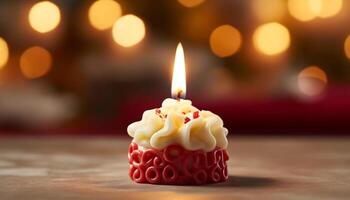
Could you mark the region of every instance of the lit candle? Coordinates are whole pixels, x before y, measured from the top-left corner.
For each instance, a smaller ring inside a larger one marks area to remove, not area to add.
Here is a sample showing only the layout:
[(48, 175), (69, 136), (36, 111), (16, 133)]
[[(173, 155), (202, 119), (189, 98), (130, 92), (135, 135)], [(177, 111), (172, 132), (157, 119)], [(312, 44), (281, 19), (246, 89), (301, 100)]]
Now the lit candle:
[(191, 100), (185, 100), (186, 90), (186, 74), (184, 54), (181, 43), (177, 47), (175, 57), (171, 91), (174, 99), (170, 98), (164, 100), (161, 107), (145, 111), (142, 116), (142, 119), (129, 125), (127, 130), (128, 134), (134, 139), (130, 145), (128, 157), (130, 165), (129, 174), (132, 180), (139, 183), (166, 184), (180, 184), (184, 185), (193, 184), (201, 184), (222, 182), (228, 179), (227, 165), (226, 162), (229, 158), (226, 150), (227, 146), (227, 137), (228, 130), (223, 127), (223, 122), (219, 116), (209, 111), (204, 110), (200, 110), (193, 106)]
[(172, 96), (177, 99), (181, 98), (185, 98), (186, 94), (186, 71), (184, 53), (183, 48), (181, 44), (182, 43), (179, 43), (176, 50), (175, 59), (174, 63), (172, 80), (171, 91)]

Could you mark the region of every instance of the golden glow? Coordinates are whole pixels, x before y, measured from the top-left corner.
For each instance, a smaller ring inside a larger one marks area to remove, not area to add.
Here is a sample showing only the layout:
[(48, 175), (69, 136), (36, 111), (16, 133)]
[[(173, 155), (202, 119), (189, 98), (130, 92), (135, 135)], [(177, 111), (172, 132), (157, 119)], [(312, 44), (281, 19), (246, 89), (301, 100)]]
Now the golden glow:
[(41, 33), (45, 33), (51, 31), (57, 27), (60, 21), (60, 11), (58, 7), (54, 4), (51, 2), (47, 1), (43, 1), (38, 3), (37, 3), (30, 9), (29, 16), (29, 22), (32, 28), (37, 31)]
[(203, 3), (205, 0), (178, 0), (179, 3), (186, 7), (194, 7), (199, 5)]
[(284, 15), (286, 10), (286, 6), (285, 5), (286, 1), (284, 0), (254, 0), (252, 3), (252, 7), (253, 11), (257, 17), (259, 19), (263, 21), (274, 20), (281, 19)]
[(324, 90), (326, 86), (328, 81), (326, 73), (320, 68), (317, 66), (309, 66), (301, 71), (298, 76), (298, 85), (300, 92), (301, 92), (307, 96), (316, 96), (321, 94)]
[[(319, 8), (318, 12), (316, 12), (317, 15), (322, 18), (326, 18), (331, 17), (339, 13), (342, 7), (343, 3), (343, 1), (341, 0), (318, 0), (320, 5)], [(313, 0), (315, 1), (317, 0)]]
[(348, 59), (350, 59), (350, 35), (348, 35), (344, 43), (344, 48), (345, 54)]
[(9, 50), (8, 46), (6, 42), (3, 38), (0, 37), (0, 69), (4, 67), (7, 64), (9, 56)]
[(290, 14), (297, 19), (301, 21), (309, 21), (316, 18), (317, 17), (326, 18), (331, 17), (335, 15), (340, 12), (341, 9), (343, 4), (343, 0), (289, 0), (288, 2), (288, 6)]
[(118, 44), (124, 47), (130, 47), (135, 45), (141, 41), (145, 36), (145, 25), (143, 21), (141, 19), (134, 15), (129, 14), (121, 17), (114, 24), (112, 32), (114, 41)]
[(241, 35), (239, 31), (235, 28), (229, 25), (223, 25), (218, 27), (211, 33), (210, 38), (210, 45), (213, 52), (215, 54), (220, 57), (225, 57), (230, 56), (237, 52), (239, 49), (241, 45)]
[(20, 67), (23, 75), (27, 78), (31, 79), (40, 77), (46, 74), (50, 69), (52, 62), (52, 57), (50, 53), (45, 49), (41, 47), (37, 46), (36, 46), (29, 48), (21, 55), (20, 60)]
[(99, 30), (105, 30), (111, 28), (116, 20), (121, 16), (122, 12), (121, 6), (115, 1), (111, 0), (98, 0), (93, 3), (89, 9), (89, 10), (88, 14), (91, 25), (95, 28)]
[(262, 53), (268, 55), (275, 55), (283, 52), (287, 50), (290, 45), (290, 35), (288, 29), (284, 26), (278, 23), (274, 22), (271, 23), (263, 24), (256, 29), (253, 35), (253, 43), (256, 49)]
[(177, 47), (176, 52), (174, 63), (172, 79), (171, 92), (172, 96), (175, 98), (185, 98), (186, 94), (186, 76), (185, 61), (183, 48), (180, 42)]
[(310, 9), (316, 16), (321, 12), (322, 6), (322, 0), (307, 0), (309, 1), (308, 4), (308, 5)]
[(318, 16), (317, 15), (315, 12), (320, 6), (318, 0), (289, 0), (288, 3), (288, 9), (291, 15), (295, 18), (301, 21), (309, 21), (314, 19)]

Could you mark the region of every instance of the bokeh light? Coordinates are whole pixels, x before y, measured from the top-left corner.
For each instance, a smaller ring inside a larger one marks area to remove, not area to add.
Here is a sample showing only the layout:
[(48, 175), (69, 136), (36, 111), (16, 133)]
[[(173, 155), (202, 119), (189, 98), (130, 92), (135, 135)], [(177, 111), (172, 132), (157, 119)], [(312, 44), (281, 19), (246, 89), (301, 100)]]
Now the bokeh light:
[(130, 47), (135, 45), (141, 41), (145, 36), (145, 31), (146, 33), (144, 21), (138, 17), (134, 15), (130, 14), (123, 16), (118, 19), (113, 26), (113, 28), (112, 32), (114, 41), (118, 44), (124, 47)]
[(327, 84), (328, 80), (326, 73), (319, 67), (317, 66), (309, 66), (301, 71), (298, 76), (298, 87), (301, 93), (307, 96), (317, 96), (321, 94), (324, 90)]
[(275, 22), (271, 22), (271, 23), (264, 24), (258, 27), (255, 31), (253, 35), (253, 43), (256, 49), (262, 53), (268, 55), (275, 55), (283, 52), (287, 50), (290, 45), (290, 34), (287, 28), (281, 24)]
[(253, 11), (257, 17), (259, 19), (263, 21), (276, 20), (280, 19), (284, 16), (286, 9), (286, 1), (284, 0), (254, 0), (252, 3), (252, 7)]
[(0, 37), (0, 69), (4, 67), (6, 64), (8, 60), (9, 56), (9, 49), (7, 43), (4, 39)]
[(121, 6), (115, 1), (111, 0), (98, 0), (93, 3), (89, 9), (88, 15), (89, 19), (90, 22), (93, 27), (99, 30), (105, 30), (111, 28), (116, 20), (121, 16), (122, 12)]
[(349, 34), (345, 40), (344, 44), (344, 48), (345, 54), (348, 59), (350, 59), (350, 36)]
[(235, 28), (230, 25), (223, 25), (218, 27), (211, 33), (210, 38), (210, 47), (214, 54), (220, 57), (225, 57), (230, 56), (237, 52), (239, 49), (241, 45), (241, 35), (239, 31)]
[(295, 18), (301, 21), (309, 21), (315, 19), (317, 16), (318, 15), (314, 12), (318, 10), (320, 6), (318, 0), (314, 1), (310, 0), (289, 0), (288, 3), (288, 9), (291, 15)]
[(341, 0), (312, 0), (315, 1), (319, 1), (320, 3), (319, 7), (319, 11), (320, 12), (316, 13), (319, 17), (324, 18), (332, 17), (333, 16), (339, 13), (342, 7), (343, 3), (343, 1)]
[(182, 5), (186, 7), (190, 7), (189, 8), (197, 6), (203, 3), (205, 0), (178, 0), (178, 2)]
[(52, 58), (51, 54), (47, 50), (43, 48), (38, 46), (34, 46), (24, 51), (20, 58), (20, 66), (22, 74), (27, 78), (31, 79), (41, 77), (47, 73), (50, 70), (52, 62)]
[(325, 18), (331, 17), (339, 13), (341, 9), (343, 4), (343, 0), (289, 0), (288, 2), (288, 6), (290, 14), (297, 19), (301, 21), (309, 21), (315, 19), (316, 17)]
[(316, 16), (318, 16), (321, 11), (322, 7), (322, 0), (308, 0), (308, 5), (310, 9), (315, 15)]
[(37, 3), (30, 9), (29, 14), (29, 22), (32, 28), (37, 31), (41, 33), (45, 33), (51, 31), (57, 27), (60, 21), (60, 11), (58, 7), (54, 4), (51, 2), (47, 1), (43, 1), (38, 3)]

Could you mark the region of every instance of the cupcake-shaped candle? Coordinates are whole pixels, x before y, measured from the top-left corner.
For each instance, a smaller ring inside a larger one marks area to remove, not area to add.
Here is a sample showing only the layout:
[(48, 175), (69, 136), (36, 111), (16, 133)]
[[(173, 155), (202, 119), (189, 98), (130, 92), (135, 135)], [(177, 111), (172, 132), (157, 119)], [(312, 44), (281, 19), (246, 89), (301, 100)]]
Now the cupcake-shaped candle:
[(128, 126), (127, 132), (133, 139), (129, 147), (128, 157), (130, 166), (129, 171), (130, 178), (137, 183), (193, 185), (222, 182), (228, 179), (227, 162), (229, 158), (227, 151), (227, 137), (228, 130), (224, 128), (222, 119), (217, 115), (209, 111), (204, 110), (200, 110), (193, 106), (191, 100), (185, 100), (186, 88), (186, 77), (184, 55), (182, 46), (179, 44), (176, 51), (172, 81), (172, 94), (173, 98), (168, 98), (164, 100), (160, 108), (151, 109), (144, 112), (141, 120), (133, 123)]

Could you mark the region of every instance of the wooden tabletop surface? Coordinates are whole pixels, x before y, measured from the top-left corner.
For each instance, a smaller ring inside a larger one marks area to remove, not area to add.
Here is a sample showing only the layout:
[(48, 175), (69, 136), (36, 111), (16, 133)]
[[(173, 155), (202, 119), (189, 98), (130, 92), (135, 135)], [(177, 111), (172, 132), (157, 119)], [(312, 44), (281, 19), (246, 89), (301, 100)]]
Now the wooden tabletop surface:
[(296, 137), (280, 138), (272, 137), (258, 138), (240, 137), (230, 139), (229, 150), (230, 154), (229, 169), (229, 180), (225, 183), (201, 186), (165, 186), (136, 184), (130, 181), (128, 176), (127, 149), (130, 139), (124, 138), (49, 138), (4, 138), (0, 139), (0, 199), (4, 200), (65, 199), (91, 199), (95, 200), (138, 199), (198, 200), (215, 199), (222, 200), (227, 199), (244, 200), (249, 199), (296, 200), (350, 199), (350, 138), (314, 138)]

